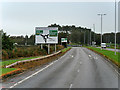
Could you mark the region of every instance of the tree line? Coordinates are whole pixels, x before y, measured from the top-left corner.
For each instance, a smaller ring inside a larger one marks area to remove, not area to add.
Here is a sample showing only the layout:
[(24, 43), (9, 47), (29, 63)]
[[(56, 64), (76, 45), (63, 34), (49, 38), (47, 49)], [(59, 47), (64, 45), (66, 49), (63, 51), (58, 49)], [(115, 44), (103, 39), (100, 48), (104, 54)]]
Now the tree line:
[[(61, 26), (56, 24), (52, 24), (47, 27), (58, 27), (58, 32), (59, 30), (58, 37), (58, 44), (61, 44), (61, 38), (67, 38), (68, 40), (68, 44), (71, 43), (82, 44), (87, 45), (91, 45), (94, 40), (96, 43), (96, 45), (100, 45), (101, 42), (100, 37), (101, 39), (101, 34), (96, 33), (92, 31), (92, 30), (85, 27), (76, 27), (75, 25), (67, 26), (69, 25), (63, 26)], [(8, 43), (12, 44), (13, 43), (17, 43), (19, 45), (34, 45), (35, 43), (35, 36), (34, 34), (29, 37), (27, 36), (29, 35), (23, 36), (13, 36), (7, 35), (4, 33), (3, 32), (2, 39), (2, 43), (3, 47), (2, 45), (3, 48), (10, 47), (9, 45), (8, 47)], [(114, 43), (115, 41), (115, 35), (112, 31), (111, 33), (104, 33), (103, 36), (103, 42), (106, 43)], [(117, 35), (117, 43), (120, 44), (120, 32), (118, 32)]]

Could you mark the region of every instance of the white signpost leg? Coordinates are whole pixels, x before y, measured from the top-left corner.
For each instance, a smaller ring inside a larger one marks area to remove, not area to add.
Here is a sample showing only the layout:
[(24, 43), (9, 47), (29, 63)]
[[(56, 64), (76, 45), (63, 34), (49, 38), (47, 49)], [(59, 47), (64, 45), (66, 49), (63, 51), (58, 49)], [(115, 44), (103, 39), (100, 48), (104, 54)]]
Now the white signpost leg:
[(55, 45), (55, 53), (56, 51), (56, 43)]
[(50, 44), (48, 44), (48, 54), (50, 54)]
[(43, 49), (43, 45), (41, 43), (41, 49)]

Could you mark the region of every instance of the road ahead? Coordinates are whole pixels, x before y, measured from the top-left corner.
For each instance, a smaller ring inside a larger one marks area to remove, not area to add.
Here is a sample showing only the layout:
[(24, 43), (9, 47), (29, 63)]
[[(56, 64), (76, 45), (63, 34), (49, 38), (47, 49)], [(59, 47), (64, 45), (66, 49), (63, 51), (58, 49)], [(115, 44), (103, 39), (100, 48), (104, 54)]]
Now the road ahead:
[[(118, 88), (118, 74), (114, 67), (102, 57), (89, 50), (85, 48), (77, 47), (75, 47), (73, 48), (63, 56), (57, 60), (51, 63), (47, 66), (36, 70), (36, 73), (31, 71), (31, 75), (27, 76), (27, 74), (23, 76), (22, 75), (16, 78), (12, 79), (13, 84), (12, 82), (10, 85), (9, 81), (8, 81), (4, 83), (3, 84), (4, 87), (19, 88)], [(18, 81), (18, 78), (22, 78), (20, 79)]]

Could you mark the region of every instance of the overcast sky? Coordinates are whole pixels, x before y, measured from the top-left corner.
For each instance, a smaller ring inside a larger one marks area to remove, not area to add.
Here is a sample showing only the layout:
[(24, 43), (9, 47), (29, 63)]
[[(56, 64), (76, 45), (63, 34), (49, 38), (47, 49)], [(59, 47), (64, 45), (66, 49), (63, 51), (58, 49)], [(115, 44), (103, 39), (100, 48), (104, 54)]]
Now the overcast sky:
[[(8, 34), (12, 35), (10, 36), (17, 35), (30, 35), (35, 33), (35, 30), (34, 30), (36, 26), (43, 27), (47, 27), (48, 25), (56, 23), (62, 26), (63, 25), (72, 25), (85, 27), (89, 28), (93, 28), (93, 24), (97, 25), (96, 26), (96, 33), (100, 33), (100, 16), (96, 15), (99, 13), (104, 13), (108, 15), (104, 16), (103, 17), (103, 31), (104, 33), (108, 32), (114, 32), (114, 17), (115, 19), (114, 10), (115, 12), (114, 6), (114, 2), (74, 2), (67, 2), (69, 1), (63, 2), (9, 2), (6, 0), (5, 1), (0, 3), (1, 4), (2, 16), (1, 15), (2, 22), (2, 26), (1, 26), (0, 27), (1, 28)], [(0, 22), (0, 26), (1, 24)]]

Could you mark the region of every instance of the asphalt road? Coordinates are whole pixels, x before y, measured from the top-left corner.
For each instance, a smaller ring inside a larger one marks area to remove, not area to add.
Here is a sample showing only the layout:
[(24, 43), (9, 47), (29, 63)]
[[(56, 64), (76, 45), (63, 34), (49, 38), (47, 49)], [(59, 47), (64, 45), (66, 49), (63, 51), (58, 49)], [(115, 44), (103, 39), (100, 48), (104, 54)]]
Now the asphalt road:
[[(115, 49), (109, 48), (103, 48), (106, 49), (104, 50), (115, 51)], [(116, 52), (120, 52), (120, 49), (116, 49)], [(98, 47), (96, 48), (100, 48), (102, 47)]]
[[(115, 49), (110, 48), (106, 48), (106, 50), (115, 51)], [(120, 49), (116, 49), (117, 52), (120, 52)]]
[(99, 55), (85, 48), (77, 47), (75, 47), (73, 48), (63, 56), (61, 57), (57, 60), (53, 62), (46, 66), (42, 67), (39, 68), (33, 71), (30, 71), (14, 78), (7, 81), (2, 84), (3, 87), (18, 88), (118, 88), (118, 76), (117, 69), (112, 66), (108, 61)]

